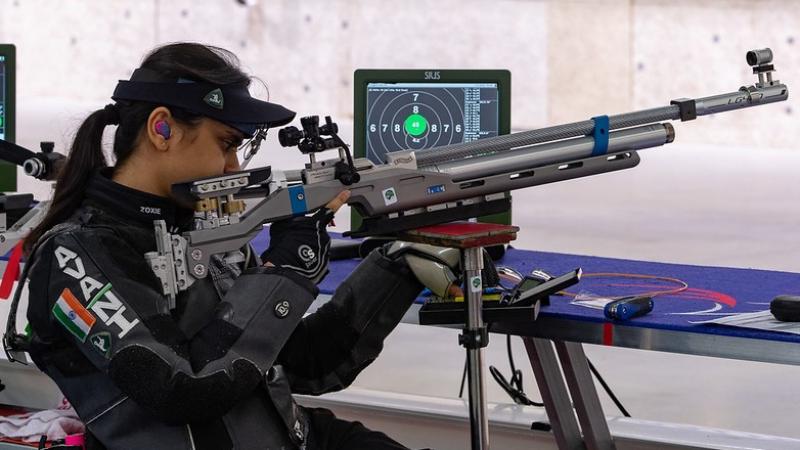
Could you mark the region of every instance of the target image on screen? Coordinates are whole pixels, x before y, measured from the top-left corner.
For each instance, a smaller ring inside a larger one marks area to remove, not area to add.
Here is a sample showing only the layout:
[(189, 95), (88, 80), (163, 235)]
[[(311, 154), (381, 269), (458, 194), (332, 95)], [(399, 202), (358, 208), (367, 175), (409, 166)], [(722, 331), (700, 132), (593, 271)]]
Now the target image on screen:
[(383, 163), (386, 153), (401, 150), (417, 150), (471, 141), (499, 135), (499, 89), (497, 83), (368, 83), (366, 91), (366, 156), (375, 163)]
[[(427, 70), (409, 69), (356, 69), (354, 73), (354, 106), (353, 155), (357, 158), (368, 158), (373, 164), (383, 164), (387, 153), (397, 151), (431, 149), (510, 133), (511, 73), (507, 70), (465, 69), (431, 69)], [(510, 224), (509, 212), (496, 215), (479, 217), (481, 221)], [(357, 230), (362, 220), (356, 210), (351, 212), (351, 228)]]

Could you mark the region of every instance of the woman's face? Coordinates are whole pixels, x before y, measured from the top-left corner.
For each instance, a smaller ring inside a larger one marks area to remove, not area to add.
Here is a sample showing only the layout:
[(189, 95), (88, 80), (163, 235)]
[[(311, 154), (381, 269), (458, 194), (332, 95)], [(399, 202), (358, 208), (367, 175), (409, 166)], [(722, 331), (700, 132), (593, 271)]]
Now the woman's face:
[(244, 138), (243, 134), (234, 128), (212, 119), (203, 118), (197, 127), (180, 127), (179, 138), (170, 148), (168, 160), (165, 168), (168, 172), (165, 178), (170, 178), (172, 183), (187, 181), (207, 177), (216, 176), (240, 170), (237, 151)]

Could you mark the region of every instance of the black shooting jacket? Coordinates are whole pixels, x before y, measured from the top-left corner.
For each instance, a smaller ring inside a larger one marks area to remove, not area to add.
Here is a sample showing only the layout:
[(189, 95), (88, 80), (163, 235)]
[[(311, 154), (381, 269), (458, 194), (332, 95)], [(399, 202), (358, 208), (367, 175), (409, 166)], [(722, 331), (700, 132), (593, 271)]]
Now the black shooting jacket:
[(30, 264), (28, 317), (31, 328), (31, 357), (38, 367), (53, 379), (76, 410), (92, 437), (90, 447), (116, 449), (290, 449), (311, 447), (307, 413), (293, 401), (292, 393), (316, 395), (345, 388), (381, 351), (384, 338), (396, 326), (422, 287), (402, 260), (391, 260), (379, 249), (366, 258), (338, 288), (332, 299), (312, 314), (304, 315), (318, 293), (316, 286), (293, 272), (260, 266), (257, 256), (236, 265), (214, 257), (207, 278), (200, 279), (177, 297), (177, 307), (172, 310), (143, 254), (156, 250), (152, 220), (163, 219), (174, 229), (186, 228), (192, 217), (165, 199), (122, 186), (99, 173), (90, 180), (84, 203), (71, 218), (41, 238)]

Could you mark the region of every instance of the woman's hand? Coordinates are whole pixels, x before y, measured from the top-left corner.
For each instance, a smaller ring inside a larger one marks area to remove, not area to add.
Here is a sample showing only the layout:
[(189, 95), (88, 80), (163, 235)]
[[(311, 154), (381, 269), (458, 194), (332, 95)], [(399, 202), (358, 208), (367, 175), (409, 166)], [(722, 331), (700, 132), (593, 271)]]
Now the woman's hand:
[(318, 284), (328, 272), (330, 240), (326, 230), (327, 225), (332, 221), (335, 212), (341, 208), (350, 196), (350, 191), (343, 191), (323, 208), (311, 216), (301, 216), (275, 222), (270, 227), (270, 246), (261, 256), (265, 266), (277, 266), (287, 269), (292, 270)]
[(350, 197), (351, 193), (348, 189), (338, 194), (337, 197), (327, 204), (325, 207), (335, 213), (343, 206)]

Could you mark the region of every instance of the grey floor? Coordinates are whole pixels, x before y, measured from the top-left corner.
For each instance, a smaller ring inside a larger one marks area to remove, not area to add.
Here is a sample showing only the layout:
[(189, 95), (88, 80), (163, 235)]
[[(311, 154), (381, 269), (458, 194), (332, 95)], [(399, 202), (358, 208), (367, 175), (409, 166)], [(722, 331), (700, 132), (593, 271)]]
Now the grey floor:
[[(514, 195), (514, 223), (523, 227), (515, 246), (528, 249), (694, 264), (800, 271), (800, 236), (800, 212), (796, 208), (800, 185), (796, 181), (800, 152), (789, 150), (757, 150), (676, 144), (643, 152), (641, 166), (627, 171), (521, 191)], [(800, 438), (800, 429), (796, 425), (800, 410), (800, 367), (586, 345), (587, 353), (634, 417)], [(361, 387), (444, 397), (456, 397), (464, 360), (455, 330), (401, 325), (389, 340), (381, 357), (361, 375), (355, 384)], [(488, 351), (487, 361), (508, 373), (504, 337), (494, 335)], [(525, 368), (525, 386), (531, 398), (539, 397), (520, 340), (514, 342), (517, 367)], [(508, 397), (490, 380), (489, 400), (508, 401)], [(613, 404), (601, 393), (605, 412), (610, 415), (620, 414)]]

